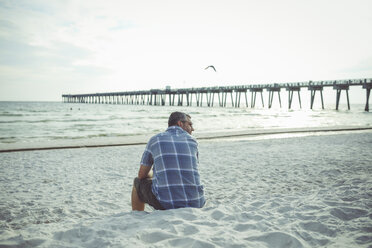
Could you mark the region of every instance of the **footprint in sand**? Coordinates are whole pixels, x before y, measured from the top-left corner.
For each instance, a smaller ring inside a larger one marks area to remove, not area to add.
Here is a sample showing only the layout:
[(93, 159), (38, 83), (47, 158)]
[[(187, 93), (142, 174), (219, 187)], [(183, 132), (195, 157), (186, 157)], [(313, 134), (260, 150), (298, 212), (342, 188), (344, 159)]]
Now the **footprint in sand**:
[(166, 232), (155, 231), (157, 232), (146, 233), (141, 235), (139, 239), (147, 243), (155, 243), (168, 239), (174, 238), (175, 236), (171, 234), (165, 233)]
[(265, 234), (258, 236), (253, 236), (245, 239), (245, 240), (252, 241), (258, 241), (263, 242), (267, 244), (267, 247), (274, 247), (299, 248), (303, 247), (302, 243), (296, 238), (288, 234), (280, 232), (273, 232)]
[(329, 228), (325, 225), (319, 222), (304, 222), (306, 223), (302, 223), (301, 225), (305, 230), (314, 232), (319, 233), (325, 235), (329, 237), (335, 237), (337, 232)]
[(366, 216), (369, 213), (365, 210), (354, 208), (348, 208), (344, 207), (342, 208), (334, 208), (330, 211), (331, 215), (332, 215), (344, 221), (347, 221), (362, 217)]

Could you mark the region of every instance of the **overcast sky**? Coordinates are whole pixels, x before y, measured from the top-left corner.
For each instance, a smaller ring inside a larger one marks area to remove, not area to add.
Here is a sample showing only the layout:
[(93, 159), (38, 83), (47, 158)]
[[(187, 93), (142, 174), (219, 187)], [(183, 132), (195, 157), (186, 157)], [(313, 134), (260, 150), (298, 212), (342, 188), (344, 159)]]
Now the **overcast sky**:
[[(164, 88), (167, 84), (173, 88), (233, 85), (264, 83), (363, 78), (372, 78), (372, 0), (366, 0), (176, 0), (140, 0), (132, 1), (120, 0), (90, 1), (66, 0), (0, 0), (0, 100), (60, 100), (63, 93), (89, 93)], [(209, 65), (214, 65), (218, 72), (203, 69)]]

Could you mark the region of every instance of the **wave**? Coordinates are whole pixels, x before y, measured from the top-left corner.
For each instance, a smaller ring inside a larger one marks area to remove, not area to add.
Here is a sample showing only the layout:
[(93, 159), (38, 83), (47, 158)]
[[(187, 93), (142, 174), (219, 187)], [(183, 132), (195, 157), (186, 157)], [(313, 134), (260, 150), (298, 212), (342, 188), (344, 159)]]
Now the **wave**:
[(1, 112), (0, 117), (22, 117), (25, 115), (21, 114), (9, 113), (2, 113)]
[(128, 137), (140, 135), (143, 133), (104, 133), (100, 133), (98, 134), (92, 134), (76, 136), (77, 135), (71, 136), (67, 135), (63, 136), (47, 136), (43, 137), (46, 139), (59, 140), (80, 139), (88, 139), (104, 137)]
[(9, 144), (18, 142), (20, 140), (16, 137), (11, 136), (9, 137), (0, 137), (0, 143), (2, 143)]
[(33, 121), (29, 120), (31, 121), (22, 120), (24, 121), (20, 120), (16, 120), (4, 121), (0, 121), (0, 123), (8, 124), (17, 123), (44, 123), (53, 122), (56, 120), (51, 120), (45, 119), (47, 120), (37, 120)]
[(64, 120), (52, 119), (44, 119), (40, 120), (16, 120), (0, 121), (0, 123), (5, 123), (3, 124), (10, 123), (8, 124), (15, 123), (50, 123), (54, 122), (56, 123), (75, 122), (95, 122), (106, 121), (110, 121), (110, 119), (68, 119)]

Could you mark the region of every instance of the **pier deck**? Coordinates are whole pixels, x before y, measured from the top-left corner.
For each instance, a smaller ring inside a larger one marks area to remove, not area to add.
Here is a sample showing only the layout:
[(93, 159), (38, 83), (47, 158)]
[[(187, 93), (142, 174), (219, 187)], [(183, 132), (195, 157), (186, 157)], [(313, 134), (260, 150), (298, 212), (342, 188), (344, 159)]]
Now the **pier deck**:
[[(353, 86), (362, 86), (366, 91), (366, 100), (365, 111), (369, 111), (369, 101), (370, 91), (372, 87), (372, 78), (365, 79), (338, 80), (320, 81), (313, 81), (294, 83), (268, 84), (243, 85), (231, 86), (205, 87), (195, 88), (167, 89), (156, 89), (137, 91), (114, 92), (102, 93), (78, 94), (62, 94), (63, 102), (70, 103), (116, 104), (156, 105), (164, 106), (167, 105), (167, 97), (169, 106), (192, 106), (192, 99), (195, 94), (196, 106), (202, 106), (203, 102), (203, 95), (206, 95), (206, 103), (208, 107), (213, 107), (215, 96), (217, 94), (220, 107), (226, 107), (228, 94), (230, 95), (232, 107), (240, 107), (241, 94), (245, 94), (245, 99), (246, 107), (248, 107), (247, 91), (252, 92), (251, 103), (251, 108), (255, 107), (256, 95), (257, 92), (261, 94), (262, 106), (264, 108), (264, 102), (262, 93), (265, 89), (269, 94), (268, 107), (271, 109), (275, 91), (277, 93), (281, 107), (281, 102), (280, 93), (282, 88), (288, 91), (288, 109), (292, 107), (293, 92), (297, 91), (299, 102), (301, 108), (301, 101), (300, 92), (302, 88), (307, 88), (311, 93), (310, 106), (312, 110), (316, 92), (319, 90), (322, 102), (322, 107), (324, 110), (323, 95), (323, 88), (330, 87), (337, 91), (336, 96), (336, 109), (338, 109), (342, 90), (346, 91), (348, 109), (350, 109), (349, 97), (348, 92), (349, 88)], [(177, 97), (177, 102), (174, 101)]]

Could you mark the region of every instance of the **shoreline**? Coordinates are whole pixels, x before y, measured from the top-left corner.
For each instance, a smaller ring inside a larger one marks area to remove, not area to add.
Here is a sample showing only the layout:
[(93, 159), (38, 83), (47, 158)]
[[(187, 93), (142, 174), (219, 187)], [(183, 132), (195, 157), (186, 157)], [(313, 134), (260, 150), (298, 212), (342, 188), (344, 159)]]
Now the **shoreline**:
[[(194, 135), (198, 141), (205, 141), (227, 139), (237, 140), (243, 138), (262, 137), (262, 139), (265, 137), (276, 138), (274, 137), (284, 138), (282, 135), (288, 134), (287, 138), (302, 134), (306, 136), (309, 136), (317, 134), (329, 134), (349, 132), (367, 131), (372, 131), (372, 126), (334, 126), (332, 127), (318, 127), (296, 128), (263, 129), (255, 130), (243, 130), (237, 131), (215, 132), (201, 133)], [(47, 142), (27, 144), (20, 146), (19, 144), (15, 145), (3, 145), (4, 149), (0, 144), (0, 153), (20, 152), (29, 151), (49, 150), (66, 149), (90, 148), (123, 146), (127, 146), (146, 145), (149, 138), (154, 134), (148, 135), (139, 135), (127, 137), (113, 138), (95, 138), (88, 141), (92, 144), (87, 145), (87, 139), (78, 141), (74, 140), (68, 140), (71, 144), (67, 145), (66, 142)]]

